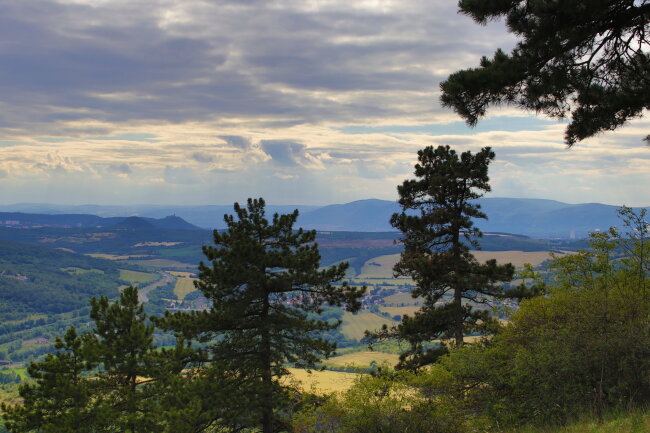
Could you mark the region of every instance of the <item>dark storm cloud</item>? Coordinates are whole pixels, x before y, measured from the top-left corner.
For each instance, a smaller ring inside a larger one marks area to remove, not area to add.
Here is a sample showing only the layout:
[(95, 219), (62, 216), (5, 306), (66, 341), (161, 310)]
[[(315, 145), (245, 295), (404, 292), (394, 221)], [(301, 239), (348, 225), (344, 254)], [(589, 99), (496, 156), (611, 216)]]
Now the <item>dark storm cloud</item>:
[(254, 116), (266, 118), (267, 125), (273, 125), (275, 116), (280, 126), (317, 121), (382, 116), (407, 112), (387, 97), (383, 105), (356, 98), (340, 101), (308, 93), (312, 91), (356, 92), (361, 91), (433, 91), (442, 75), (431, 67), (438, 59), (453, 58), (469, 53), (480, 55), (475, 42), (458, 42), (458, 33), (480, 32), (468, 18), (456, 16), (453, 2), (406, 2), (388, 13), (352, 8), (347, 4), (328, 3), (322, 11), (300, 10), (294, 2), (277, 3), (242, 1), (199, 2), (134, 0), (85, 4), (37, 0), (5, 1), (0, 1), (0, 85), (2, 102), (10, 107), (0, 119), (0, 126), (19, 127), (31, 123), (92, 118), (112, 122), (146, 119), (161, 119), (173, 122), (221, 117)]

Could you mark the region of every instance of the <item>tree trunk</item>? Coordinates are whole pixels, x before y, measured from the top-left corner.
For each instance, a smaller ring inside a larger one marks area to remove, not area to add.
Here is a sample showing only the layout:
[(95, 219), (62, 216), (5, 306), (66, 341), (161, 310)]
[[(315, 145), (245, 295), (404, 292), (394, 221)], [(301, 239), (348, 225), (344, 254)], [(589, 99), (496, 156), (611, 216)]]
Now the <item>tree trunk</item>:
[(464, 342), (463, 329), (463, 315), (462, 306), (461, 289), (458, 287), (454, 287), (454, 303), (456, 307), (455, 328), (455, 341), (457, 346), (461, 346)]
[(456, 345), (459, 346), (463, 344), (464, 340), (463, 336), (464, 332), (464, 320), (462, 308), (462, 287), (460, 287), (458, 280), (460, 273), (459, 265), (460, 261), (460, 228), (454, 228), (452, 247), (453, 251), (454, 269), (455, 267), (454, 276), (454, 297), (455, 313), (454, 336)]
[[(267, 327), (263, 325), (261, 332), (262, 344), (261, 358), (262, 364), (262, 390), (261, 397), (263, 401), (261, 402), (262, 416), (262, 433), (273, 433), (273, 388), (271, 362), (271, 344), (269, 331)], [(264, 301), (262, 314), (264, 322), (268, 322), (268, 315), (270, 308), (268, 297)]]

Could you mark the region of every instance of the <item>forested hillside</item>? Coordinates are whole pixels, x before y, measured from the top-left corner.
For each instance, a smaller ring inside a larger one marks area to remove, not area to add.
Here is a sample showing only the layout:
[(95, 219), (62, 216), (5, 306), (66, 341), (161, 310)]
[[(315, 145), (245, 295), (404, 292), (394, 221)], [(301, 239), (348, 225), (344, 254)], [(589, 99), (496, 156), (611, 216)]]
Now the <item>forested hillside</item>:
[(0, 240), (0, 279), (2, 286), (0, 297), (0, 318), (4, 322), (36, 313), (49, 314), (63, 313), (85, 307), (92, 296), (107, 295), (113, 297), (117, 295), (117, 288), (120, 284), (119, 271), (114, 263), (55, 249), (33, 246)]

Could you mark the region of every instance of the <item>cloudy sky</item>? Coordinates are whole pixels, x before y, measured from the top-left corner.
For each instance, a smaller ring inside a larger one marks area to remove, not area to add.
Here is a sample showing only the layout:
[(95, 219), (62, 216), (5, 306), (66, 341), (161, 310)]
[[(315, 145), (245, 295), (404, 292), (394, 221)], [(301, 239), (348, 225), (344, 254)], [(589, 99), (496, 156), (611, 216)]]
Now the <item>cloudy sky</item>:
[(330, 204), (366, 198), (396, 199), (396, 185), (411, 175), (417, 150), (429, 145), (448, 144), (462, 152), (492, 145), (498, 158), (490, 168), (494, 197), (527, 197), (555, 199), (572, 203), (593, 202), (650, 206), (650, 148), (641, 141), (650, 128), (650, 115), (614, 133), (604, 134), (567, 149), (562, 142), (564, 124), (513, 109), (494, 110), (476, 129), (469, 129), (454, 113), (439, 106), (439, 82), (455, 70), (476, 65), (481, 55), (490, 55), (498, 46), (509, 50), (515, 42), (499, 22), (483, 27), (456, 13), (455, 1), (447, 0), (112, 0), (0, 0), (0, 203), (35, 202), (70, 204), (226, 204), (260, 195), (275, 204)]

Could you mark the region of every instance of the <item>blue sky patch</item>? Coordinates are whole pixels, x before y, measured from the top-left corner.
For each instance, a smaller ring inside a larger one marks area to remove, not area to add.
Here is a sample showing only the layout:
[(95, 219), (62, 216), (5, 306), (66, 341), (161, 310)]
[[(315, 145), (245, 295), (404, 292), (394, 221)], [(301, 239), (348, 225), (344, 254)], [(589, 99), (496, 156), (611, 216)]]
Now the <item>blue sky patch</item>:
[(557, 122), (545, 119), (534, 117), (497, 117), (481, 120), (476, 127), (472, 128), (468, 127), (465, 122), (459, 121), (446, 124), (400, 125), (373, 126), (351, 125), (336, 129), (347, 134), (392, 133), (410, 133), (434, 135), (469, 135), (483, 132), (498, 131), (516, 132), (519, 131), (532, 131), (543, 130), (549, 126), (556, 124)]

